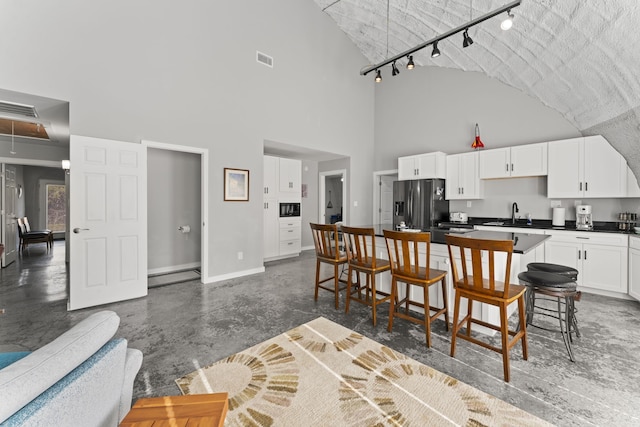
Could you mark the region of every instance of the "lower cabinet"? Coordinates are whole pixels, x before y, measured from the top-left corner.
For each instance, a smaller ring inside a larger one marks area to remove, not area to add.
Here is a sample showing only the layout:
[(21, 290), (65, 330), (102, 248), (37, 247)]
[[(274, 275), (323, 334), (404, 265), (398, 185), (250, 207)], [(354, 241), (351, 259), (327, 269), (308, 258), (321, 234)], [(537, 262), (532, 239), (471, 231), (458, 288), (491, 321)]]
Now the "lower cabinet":
[(264, 202), (264, 227), (263, 250), (263, 258), (267, 261), (297, 255), (301, 252), (301, 217), (289, 218), (279, 218), (279, 210), (277, 201), (275, 202)]
[(578, 285), (586, 291), (610, 296), (619, 297), (628, 294), (628, 236), (624, 234), (562, 231), (547, 231), (552, 237), (545, 242), (545, 262), (570, 266), (578, 270)]
[(301, 249), (301, 220), (300, 216), (295, 218), (281, 218), (279, 226), (279, 256), (292, 255), (296, 255), (300, 253)]
[(635, 299), (640, 300), (640, 237), (631, 236), (629, 240), (629, 295)]

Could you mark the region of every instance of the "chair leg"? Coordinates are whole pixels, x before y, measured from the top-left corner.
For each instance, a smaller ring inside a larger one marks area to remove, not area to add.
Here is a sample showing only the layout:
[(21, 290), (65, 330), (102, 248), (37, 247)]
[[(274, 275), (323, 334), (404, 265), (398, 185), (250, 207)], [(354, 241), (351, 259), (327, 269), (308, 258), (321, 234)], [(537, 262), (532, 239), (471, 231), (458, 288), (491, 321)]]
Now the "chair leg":
[(500, 328), (502, 348), (503, 363), (503, 367), (505, 382), (509, 382), (510, 380), (509, 350), (509, 339), (508, 326), (507, 307), (504, 303), (500, 305)]
[(316, 301), (318, 300), (319, 286), (320, 269), (321, 265), (319, 258), (316, 261), (316, 268), (315, 287), (315, 293), (314, 300)]
[(388, 331), (390, 332), (392, 331), (394, 315), (397, 301), (397, 282), (395, 277), (392, 276), (390, 305), (389, 314)]
[(345, 307), (345, 313), (348, 314), (349, 312), (351, 296), (353, 282), (352, 279), (352, 275), (353, 273), (351, 265), (349, 265), (348, 274), (347, 285), (347, 289)]
[(423, 286), (423, 291), (424, 313), (424, 324), (426, 332), (426, 344), (429, 349), (431, 346), (431, 315), (429, 307), (430, 307), (429, 302), (429, 286)]
[[(371, 299), (372, 313), (373, 325), (375, 328), (377, 321), (377, 306), (376, 308), (377, 302), (376, 292), (375, 277), (376, 277), (375, 273), (371, 273), (371, 287), (372, 301)], [(367, 275), (367, 281), (369, 281), (369, 275)]]
[(335, 308), (338, 309), (339, 307), (339, 281), (340, 277), (339, 276), (339, 268), (338, 264), (334, 264), (334, 283), (335, 303)]
[(565, 297), (565, 305), (564, 320), (562, 315), (561, 300), (559, 296), (557, 299), (558, 313), (558, 317), (560, 324), (560, 329), (563, 340), (571, 361), (575, 362), (571, 346), (570, 333), (570, 323), (571, 321), (569, 313), (569, 297)]
[(452, 337), (450, 355), (451, 357), (455, 357), (456, 343), (456, 339), (458, 331), (460, 326), (458, 322), (459, 311), (460, 307), (460, 296), (459, 292), (455, 291), (454, 304), (453, 324)]
[(467, 306), (466, 327), (466, 335), (470, 337), (471, 335), (471, 327), (472, 321), (471, 323), (472, 316), (473, 304), (473, 300), (469, 298), (467, 298)]
[(445, 322), (446, 330), (449, 331), (449, 311), (447, 293), (447, 288), (445, 279), (444, 277), (441, 281), (442, 287), (443, 302), (443, 306), (445, 309)]
[(526, 360), (528, 359), (528, 346), (526, 324), (526, 317), (527, 315), (525, 297), (523, 294), (518, 300), (519, 322), (519, 327), (518, 331), (522, 331), (521, 343), (522, 345), (523, 359)]

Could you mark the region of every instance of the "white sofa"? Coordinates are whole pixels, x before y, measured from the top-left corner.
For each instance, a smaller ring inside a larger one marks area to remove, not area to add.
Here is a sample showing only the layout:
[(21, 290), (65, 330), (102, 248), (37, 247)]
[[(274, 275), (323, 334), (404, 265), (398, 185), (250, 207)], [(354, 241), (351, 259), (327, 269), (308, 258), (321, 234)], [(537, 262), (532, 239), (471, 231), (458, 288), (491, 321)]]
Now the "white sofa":
[(131, 408), (133, 382), (142, 364), (142, 353), (138, 350), (127, 348), (127, 341), (123, 339), (112, 339), (121, 321), (115, 312), (101, 311), (91, 315), (51, 342), (0, 370), (0, 426), (117, 426)]

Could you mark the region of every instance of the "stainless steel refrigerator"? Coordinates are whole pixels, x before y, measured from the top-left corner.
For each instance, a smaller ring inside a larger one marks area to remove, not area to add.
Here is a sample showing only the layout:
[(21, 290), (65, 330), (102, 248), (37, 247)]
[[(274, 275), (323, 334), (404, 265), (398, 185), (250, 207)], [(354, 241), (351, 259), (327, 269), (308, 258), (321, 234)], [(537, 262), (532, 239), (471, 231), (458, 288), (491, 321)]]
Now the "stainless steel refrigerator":
[(398, 228), (403, 221), (408, 228), (421, 229), (425, 230), (431, 227), (437, 227), (438, 223), (449, 220), (449, 201), (445, 199), (445, 180), (441, 179), (424, 179), (420, 180), (396, 181), (393, 184), (393, 224), (394, 228)]

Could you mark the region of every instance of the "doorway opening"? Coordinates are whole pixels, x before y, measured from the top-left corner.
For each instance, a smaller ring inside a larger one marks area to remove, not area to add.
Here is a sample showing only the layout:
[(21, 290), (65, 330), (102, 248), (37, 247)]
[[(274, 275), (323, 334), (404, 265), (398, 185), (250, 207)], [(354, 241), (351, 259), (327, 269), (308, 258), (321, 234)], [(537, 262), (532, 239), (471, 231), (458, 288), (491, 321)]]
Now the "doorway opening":
[(347, 185), (346, 178), (346, 170), (339, 170), (319, 172), (319, 188), (319, 223), (330, 224), (340, 222), (346, 222), (347, 209), (346, 192)]
[(397, 170), (375, 171), (373, 177), (373, 213), (372, 217), (375, 224), (392, 224), (393, 220), (393, 182), (398, 179), (398, 175)]
[(148, 215), (147, 223), (148, 231), (148, 286), (152, 287), (198, 279), (202, 283), (208, 276), (208, 235), (205, 221), (208, 216), (208, 150), (192, 147), (143, 140), (142, 143), (147, 147), (148, 203), (149, 208), (153, 207), (153, 215)]

